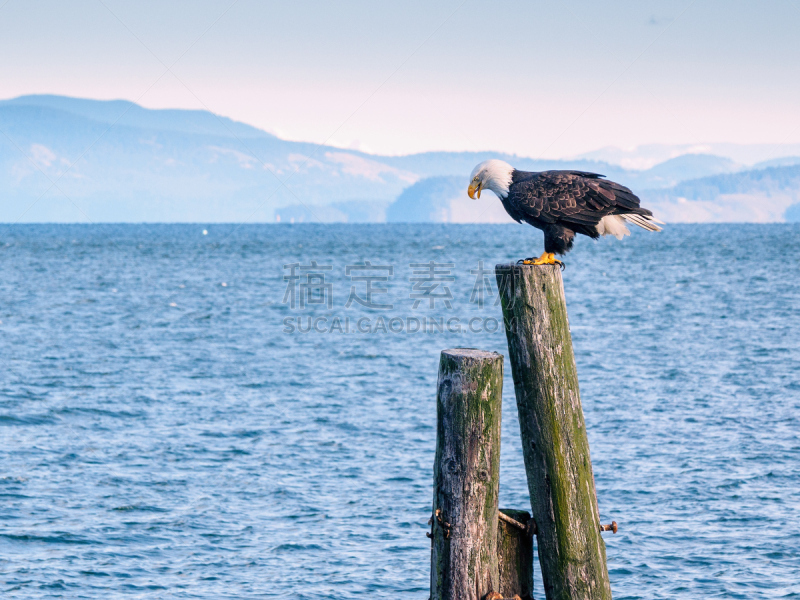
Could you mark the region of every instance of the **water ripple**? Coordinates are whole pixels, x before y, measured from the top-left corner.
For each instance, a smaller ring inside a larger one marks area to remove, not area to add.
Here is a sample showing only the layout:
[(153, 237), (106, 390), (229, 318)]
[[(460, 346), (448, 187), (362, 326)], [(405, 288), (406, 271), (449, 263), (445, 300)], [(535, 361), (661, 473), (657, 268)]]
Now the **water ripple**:
[[(99, 599), (128, 595), (146, 598), (427, 598), (430, 544), (425, 535), (430, 512), (438, 352), (446, 347), (471, 346), (507, 353), (503, 331), (379, 334), (283, 333), (286, 317), (378, 317), (383, 312), (345, 305), (351, 285), (344, 266), (365, 261), (396, 266), (382, 301), (395, 305), (386, 317), (498, 318), (491, 296), (482, 308), (468, 302), (477, 280), (469, 270), (526, 256), (541, 245), (541, 234), (520, 226), (367, 226), (17, 225), (6, 230), (0, 267), (0, 493), (0, 593), (5, 598), (81, 597)], [(800, 310), (800, 227), (793, 225), (671, 226), (660, 236), (637, 233), (624, 242), (579, 240), (564, 277), (602, 519), (620, 522), (620, 532), (605, 537), (614, 598), (800, 598)], [(501, 505), (526, 509), (528, 503), (511, 377), (506, 363)], [(334, 302), (293, 311), (281, 302), (286, 291), (284, 264), (329, 263)], [(411, 262), (454, 262), (453, 308), (411, 308)]]

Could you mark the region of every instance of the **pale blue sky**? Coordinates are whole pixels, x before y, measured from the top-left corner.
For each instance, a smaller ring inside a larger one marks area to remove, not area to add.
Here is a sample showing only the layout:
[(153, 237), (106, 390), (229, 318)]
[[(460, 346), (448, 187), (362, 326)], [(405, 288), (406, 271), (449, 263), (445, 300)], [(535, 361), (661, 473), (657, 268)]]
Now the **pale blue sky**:
[(149, 107), (207, 108), (291, 139), (325, 142), (391, 154), (428, 150), (493, 149), (533, 156), (564, 157), (610, 145), (625, 147), (649, 143), (800, 143), (800, 0), (745, 0), (486, 2), (457, 0), (438, 2), (258, 2), (251, 0), (139, 1), (101, 0), (0, 0), (0, 98), (44, 92), (96, 98), (125, 98)]

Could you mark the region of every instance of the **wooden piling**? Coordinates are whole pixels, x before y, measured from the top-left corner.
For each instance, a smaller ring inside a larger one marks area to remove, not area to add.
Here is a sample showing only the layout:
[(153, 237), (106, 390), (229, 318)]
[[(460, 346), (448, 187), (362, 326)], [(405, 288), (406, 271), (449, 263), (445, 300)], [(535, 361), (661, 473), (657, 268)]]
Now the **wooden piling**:
[(537, 528), (537, 546), (547, 600), (585, 599), (606, 600), (611, 598), (604, 543), (601, 537), (599, 518), (589, 447), (581, 403), (562, 280), (558, 266), (497, 265), (496, 272), (508, 342), (509, 354), (517, 401), (524, 459), (531, 501), (532, 512)]
[(497, 542), (497, 549), (499, 572), (499, 593), (504, 598), (512, 598), (517, 595), (521, 600), (533, 600), (533, 537), (529, 527), (530, 515), (526, 510), (500, 509), (499, 514), (500, 518), (499, 522)]
[(488, 593), (498, 591), (499, 575), (496, 547), (497, 540), (501, 410), (503, 373), (503, 355), (472, 349), (452, 349), (441, 352), (437, 392), (437, 434), (434, 479), (433, 513), (432, 517), (431, 600), (482, 600)]

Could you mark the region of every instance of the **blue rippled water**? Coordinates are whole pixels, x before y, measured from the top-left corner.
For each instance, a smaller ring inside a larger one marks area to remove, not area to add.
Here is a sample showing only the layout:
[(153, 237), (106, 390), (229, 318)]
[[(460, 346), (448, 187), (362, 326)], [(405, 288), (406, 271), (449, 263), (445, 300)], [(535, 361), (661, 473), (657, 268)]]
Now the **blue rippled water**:
[[(149, 225), (68, 226), (40, 225), (0, 227), (0, 594), (4, 598), (428, 598), (429, 554), (426, 522), (430, 514), (438, 352), (447, 347), (468, 346), (508, 353), (492, 289), (477, 290), (479, 260), (487, 267), (541, 251), (541, 235), (524, 226), (281, 225), (233, 226)], [(602, 518), (620, 523), (619, 534), (605, 536), (614, 598), (800, 598), (800, 228), (796, 225), (669, 226), (663, 234), (636, 233), (623, 242), (579, 240), (564, 276)], [(528, 508), (512, 383), (507, 364), (504, 398), (501, 506)], [(362, 301), (366, 285), (345, 268), (365, 262), (394, 269), (375, 272), (373, 302), (393, 306), (384, 310), (347, 302), (352, 285)], [(309, 265), (316, 260), (318, 279), (284, 280), (286, 263)], [(450, 330), (409, 333), (414, 318), (452, 319)], [(416, 279), (429, 261), (445, 265), (439, 287)], [(351, 332), (358, 318), (369, 333), (343, 333), (349, 316)], [(310, 318), (318, 331), (288, 331)], [(292, 283), (298, 284), (295, 309), (288, 303)]]

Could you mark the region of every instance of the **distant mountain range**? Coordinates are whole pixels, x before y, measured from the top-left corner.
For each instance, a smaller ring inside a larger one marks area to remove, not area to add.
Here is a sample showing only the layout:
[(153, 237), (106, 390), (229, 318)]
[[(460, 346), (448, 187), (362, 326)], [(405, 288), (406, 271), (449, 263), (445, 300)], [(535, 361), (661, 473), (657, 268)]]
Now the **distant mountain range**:
[[(748, 220), (780, 220), (797, 215), (800, 157), (784, 157), (748, 167), (730, 157), (699, 153), (696, 147), (676, 156), (676, 147), (643, 147), (641, 161), (645, 169), (628, 169), (636, 157), (619, 150), (615, 161), (614, 148), (570, 160), (538, 160), (493, 152), (435, 152), (389, 157), (310, 143), (286, 141), (251, 126), (204, 111), (146, 109), (127, 101), (102, 101), (52, 96), (26, 96), (0, 102), (0, 222), (155, 222), (394, 221), (501, 222), (508, 219), (490, 193), (475, 202), (465, 197), (466, 178), (476, 163), (491, 157), (501, 158), (523, 170), (576, 169), (602, 173), (634, 189), (669, 221)], [(669, 157), (654, 163), (654, 156)]]
[(641, 194), (644, 202), (661, 216), (663, 220), (670, 222), (772, 222), (788, 221), (800, 222), (800, 160), (792, 166), (770, 167), (684, 181), (664, 190), (649, 190)]
[(795, 157), (791, 161), (797, 161), (800, 154), (800, 144), (747, 144), (713, 143), (711, 144), (649, 144), (630, 149), (624, 149), (609, 147), (578, 155), (578, 159), (592, 160), (609, 162), (632, 170), (645, 170), (670, 159), (686, 155), (711, 155), (726, 157), (743, 168), (756, 169), (774, 166), (785, 166), (784, 159), (775, 157)]

